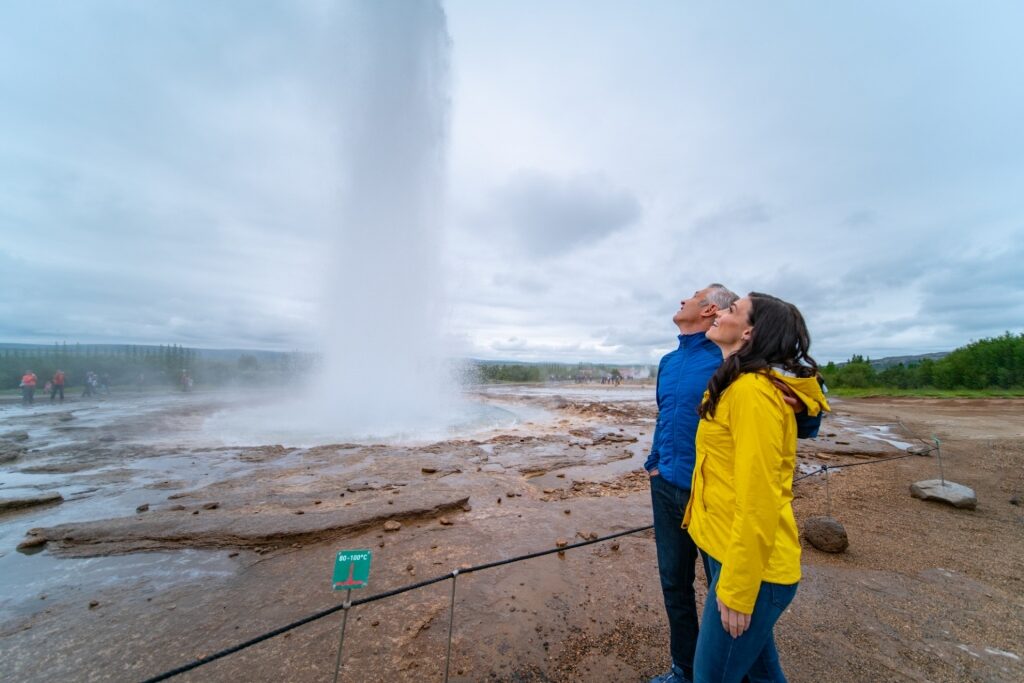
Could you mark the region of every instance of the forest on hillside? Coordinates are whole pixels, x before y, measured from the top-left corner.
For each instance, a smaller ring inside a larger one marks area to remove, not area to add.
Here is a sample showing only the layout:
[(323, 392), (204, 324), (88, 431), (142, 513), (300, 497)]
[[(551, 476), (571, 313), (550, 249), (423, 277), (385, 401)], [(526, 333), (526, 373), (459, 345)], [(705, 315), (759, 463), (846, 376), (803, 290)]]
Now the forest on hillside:
[(1007, 332), (1000, 336), (979, 340), (958, 348), (939, 360), (925, 359), (915, 363), (900, 363), (881, 369), (876, 369), (868, 358), (858, 355), (853, 355), (848, 362), (840, 364), (830, 363), (820, 369), (829, 388), (850, 388), (931, 389), (953, 390), (1024, 389), (1024, 333), (1016, 334)]

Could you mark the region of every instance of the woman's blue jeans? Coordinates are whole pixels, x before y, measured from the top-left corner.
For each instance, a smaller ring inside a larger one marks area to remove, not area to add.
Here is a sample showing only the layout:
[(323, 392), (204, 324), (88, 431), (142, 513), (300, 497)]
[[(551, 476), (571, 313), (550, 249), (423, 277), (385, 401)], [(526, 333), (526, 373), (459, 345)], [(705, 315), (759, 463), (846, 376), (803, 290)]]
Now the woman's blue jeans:
[(693, 683), (738, 683), (746, 677), (753, 683), (786, 683), (780, 664), (773, 634), (774, 625), (795, 596), (798, 584), (786, 585), (762, 582), (755, 604), (749, 628), (735, 640), (722, 626), (717, 600), (717, 585), (722, 566), (717, 560), (701, 552), (707, 574), (711, 582), (703, 613), (696, 650)]

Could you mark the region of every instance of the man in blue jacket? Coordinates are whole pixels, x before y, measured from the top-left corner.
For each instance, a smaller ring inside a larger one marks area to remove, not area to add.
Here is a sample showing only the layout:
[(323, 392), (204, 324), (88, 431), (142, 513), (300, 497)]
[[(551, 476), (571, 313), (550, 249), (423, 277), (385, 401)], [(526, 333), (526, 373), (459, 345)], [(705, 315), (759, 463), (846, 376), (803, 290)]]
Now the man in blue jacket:
[(659, 412), (651, 452), (645, 464), (650, 478), (656, 547), (664, 601), (669, 620), (672, 666), (669, 672), (653, 678), (651, 683), (683, 683), (691, 680), (698, 632), (698, 622), (694, 588), (697, 548), (681, 525), (689, 496), (695, 460), (695, 437), (698, 424), (697, 409), (710, 378), (722, 361), (721, 351), (704, 335), (715, 319), (717, 310), (728, 308), (739, 297), (717, 282), (695, 293), (683, 302), (672, 318), (679, 331), (679, 347), (662, 358), (657, 379), (657, 400)]

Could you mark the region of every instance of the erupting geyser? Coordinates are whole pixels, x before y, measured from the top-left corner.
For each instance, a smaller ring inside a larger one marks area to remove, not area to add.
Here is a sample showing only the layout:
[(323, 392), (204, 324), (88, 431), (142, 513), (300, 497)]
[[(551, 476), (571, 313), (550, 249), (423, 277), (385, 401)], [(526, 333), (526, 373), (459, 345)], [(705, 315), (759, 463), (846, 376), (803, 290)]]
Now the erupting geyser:
[(335, 242), (322, 313), (324, 329), (320, 396), (332, 425), (359, 434), (390, 434), (435, 429), (451, 422), (455, 392), (442, 339), (444, 308), (440, 250), (448, 118), (448, 67), (450, 44), (444, 11), (437, 1), (376, 1), (352, 4), (345, 21), (349, 40), (344, 46), (340, 164), (344, 170)]

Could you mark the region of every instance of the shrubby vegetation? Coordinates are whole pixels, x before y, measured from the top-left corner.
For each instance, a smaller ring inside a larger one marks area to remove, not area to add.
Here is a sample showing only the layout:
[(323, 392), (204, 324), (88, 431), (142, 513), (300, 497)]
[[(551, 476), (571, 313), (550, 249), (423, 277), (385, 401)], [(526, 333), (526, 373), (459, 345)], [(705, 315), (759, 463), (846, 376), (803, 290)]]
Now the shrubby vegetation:
[[(475, 362), (477, 380), (486, 383), (515, 382), (575, 381), (586, 382), (600, 382), (604, 379), (620, 381), (628, 378), (619, 366), (598, 364), (518, 363), (499, 363)], [(652, 378), (656, 375), (657, 367), (646, 368), (628, 368), (641, 376)]]
[(841, 389), (865, 389), (870, 388), (964, 390), (1024, 389), (1024, 333), (1015, 335), (1008, 332), (998, 337), (976, 341), (958, 349), (938, 360), (925, 359), (917, 363), (891, 365), (880, 369), (875, 367), (869, 359), (856, 354), (845, 364), (830, 363), (821, 369), (829, 388)]

